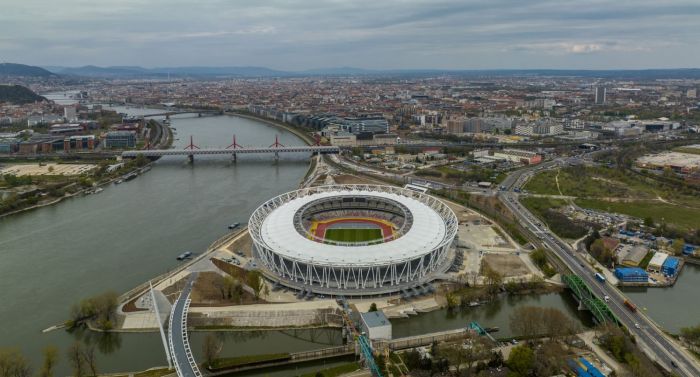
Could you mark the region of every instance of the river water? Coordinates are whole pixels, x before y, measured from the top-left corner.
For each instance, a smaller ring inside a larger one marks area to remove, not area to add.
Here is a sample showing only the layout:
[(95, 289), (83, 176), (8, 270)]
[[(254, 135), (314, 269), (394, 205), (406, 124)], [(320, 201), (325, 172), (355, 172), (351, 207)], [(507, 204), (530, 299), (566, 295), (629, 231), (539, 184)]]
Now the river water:
[[(202, 251), (214, 240), (226, 232), (226, 226), (233, 222), (245, 222), (256, 206), (273, 196), (296, 188), (308, 168), (308, 157), (303, 155), (282, 155), (278, 163), (266, 155), (243, 156), (236, 165), (220, 157), (198, 158), (193, 166), (186, 164), (184, 157), (164, 158), (155, 163), (151, 171), (131, 181), (108, 187), (100, 194), (71, 199), (55, 205), (0, 220), (0, 286), (2, 290), (0, 310), (0, 347), (19, 347), (38, 369), (42, 348), (50, 344), (60, 347), (62, 357), (67, 347), (76, 341), (94, 344), (100, 351), (98, 367), (101, 372), (133, 371), (166, 364), (159, 335), (155, 333), (137, 334), (100, 334), (82, 331), (70, 333), (61, 330), (43, 334), (41, 330), (66, 319), (70, 306), (81, 299), (108, 290), (122, 292), (178, 265), (174, 257), (185, 250)], [(577, 311), (568, 293), (506, 298), (456, 314), (442, 310), (393, 321), (395, 338), (461, 327), (474, 319), (484, 326), (502, 328), (497, 337), (513, 337), (507, 322), (514, 308), (524, 305), (557, 307), (588, 326), (591, 320), (589, 313)], [(198, 118), (184, 116), (172, 118), (172, 124), (177, 130), (175, 146), (180, 148), (187, 144), (191, 134), (200, 147), (226, 147), (235, 132), (239, 145), (270, 145), (278, 133), (282, 144), (301, 145), (302, 141), (289, 132), (252, 120), (226, 116)], [(340, 331), (325, 330), (239, 332), (217, 332), (224, 342), (222, 356), (298, 351), (340, 344)], [(204, 334), (195, 331), (191, 336), (193, 352), (198, 356)], [(154, 110), (122, 107), (114, 109), (132, 115), (150, 114)], [(289, 376), (291, 370), (278, 370), (248, 375)], [(682, 284), (687, 275), (698, 277), (700, 269), (692, 270), (687, 266), (677, 285)], [(66, 362), (61, 359), (56, 375), (68, 375), (70, 370)], [(322, 368), (324, 363), (294, 369), (294, 374)], [(675, 323), (685, 323), (696, 317), (686, 313)], [(665, 294), (672, 295), (679, 290), (669, 289)], [(338, 361), (326, 363), (326, 367), (336, 365)]]

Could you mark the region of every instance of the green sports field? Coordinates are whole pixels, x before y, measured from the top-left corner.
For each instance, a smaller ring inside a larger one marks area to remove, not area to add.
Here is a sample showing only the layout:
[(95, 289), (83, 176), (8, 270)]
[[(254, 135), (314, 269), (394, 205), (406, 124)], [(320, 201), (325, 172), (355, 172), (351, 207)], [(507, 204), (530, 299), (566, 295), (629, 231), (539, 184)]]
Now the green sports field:
[(383, 239), (381, 229), (375, 228), (332, 228), (325, 231), (325, 239), (329, 241), (344, 242), (364, 242)]

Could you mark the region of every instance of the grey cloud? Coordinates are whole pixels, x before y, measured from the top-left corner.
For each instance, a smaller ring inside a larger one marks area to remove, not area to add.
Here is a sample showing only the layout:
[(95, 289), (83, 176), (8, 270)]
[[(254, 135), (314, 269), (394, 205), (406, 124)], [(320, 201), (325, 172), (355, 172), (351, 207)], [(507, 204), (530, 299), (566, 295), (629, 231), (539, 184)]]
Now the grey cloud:
[(683, 66), (700, 61), (700, 51), (695, 47), (700, 33), (700, 5), (697, 1), (615, 0), (486, 0), (482, 1), (378, 0), (329, 1), (311, 0), (238, 0), (100, 0), (22, 0), (4, 4), (0, 19), (0, 49), (3, 59), (39, 65), (125, 65), (140, 64), (148, 66), (186, 65), (257, 65), (283, 69), (304, 69), (322, 66), (354, 66), (370, 68), (481, 68), (498, 67), (521, 68), (621, 68), (620, 64), (636, 67), (666, 67)]

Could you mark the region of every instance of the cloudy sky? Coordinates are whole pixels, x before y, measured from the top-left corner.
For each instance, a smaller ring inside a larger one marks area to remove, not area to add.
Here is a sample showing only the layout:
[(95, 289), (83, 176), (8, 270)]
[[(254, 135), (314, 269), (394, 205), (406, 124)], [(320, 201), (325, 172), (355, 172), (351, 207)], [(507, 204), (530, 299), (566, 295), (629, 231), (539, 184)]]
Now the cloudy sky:
[(458, 1), (418, 0), (61, 0), (3, 0), (0, 4), (0, 61), (42, 65), (138, 65), (148, 67), (175, 66), (260, 66), (288, 70), (347, 66), (378, 69), (412, 68), (473, 69), (504, 68), (570, 68), (591, 69), (624, 68), (700, 67), (700, 0), (464, 0)]

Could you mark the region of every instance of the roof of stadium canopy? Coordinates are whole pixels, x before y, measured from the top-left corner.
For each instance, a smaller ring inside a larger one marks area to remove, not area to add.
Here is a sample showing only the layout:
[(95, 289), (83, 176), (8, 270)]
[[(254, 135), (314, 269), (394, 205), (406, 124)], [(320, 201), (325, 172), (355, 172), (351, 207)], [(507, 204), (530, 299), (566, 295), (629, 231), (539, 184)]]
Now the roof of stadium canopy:
[[(291, 200), (275, 209), (267, 216), (259, 230), (265, 243), (277, 253), (288, 258), (309, 263), (325, 263), (342, 266), (357, 265), (384, 265), (421, 256), (436, 248), (442, 243), (446, 233), (445, 222), (438, 213), (429, 206), (415, 199), (393, 193), (385, 192), (352, 190), (354, 191), (339, 191), (321, 192)], [(413, 216), (413, 225), (404, 235), (394, 240), (379, 244), (358, 246), (342, 246), (323, 244), (304, 237), (294, 228), (294, 217), (296, 212), (306, 204), (319, 199), (339, 196), (370, 196), (395, 200), (406, 206)]]

